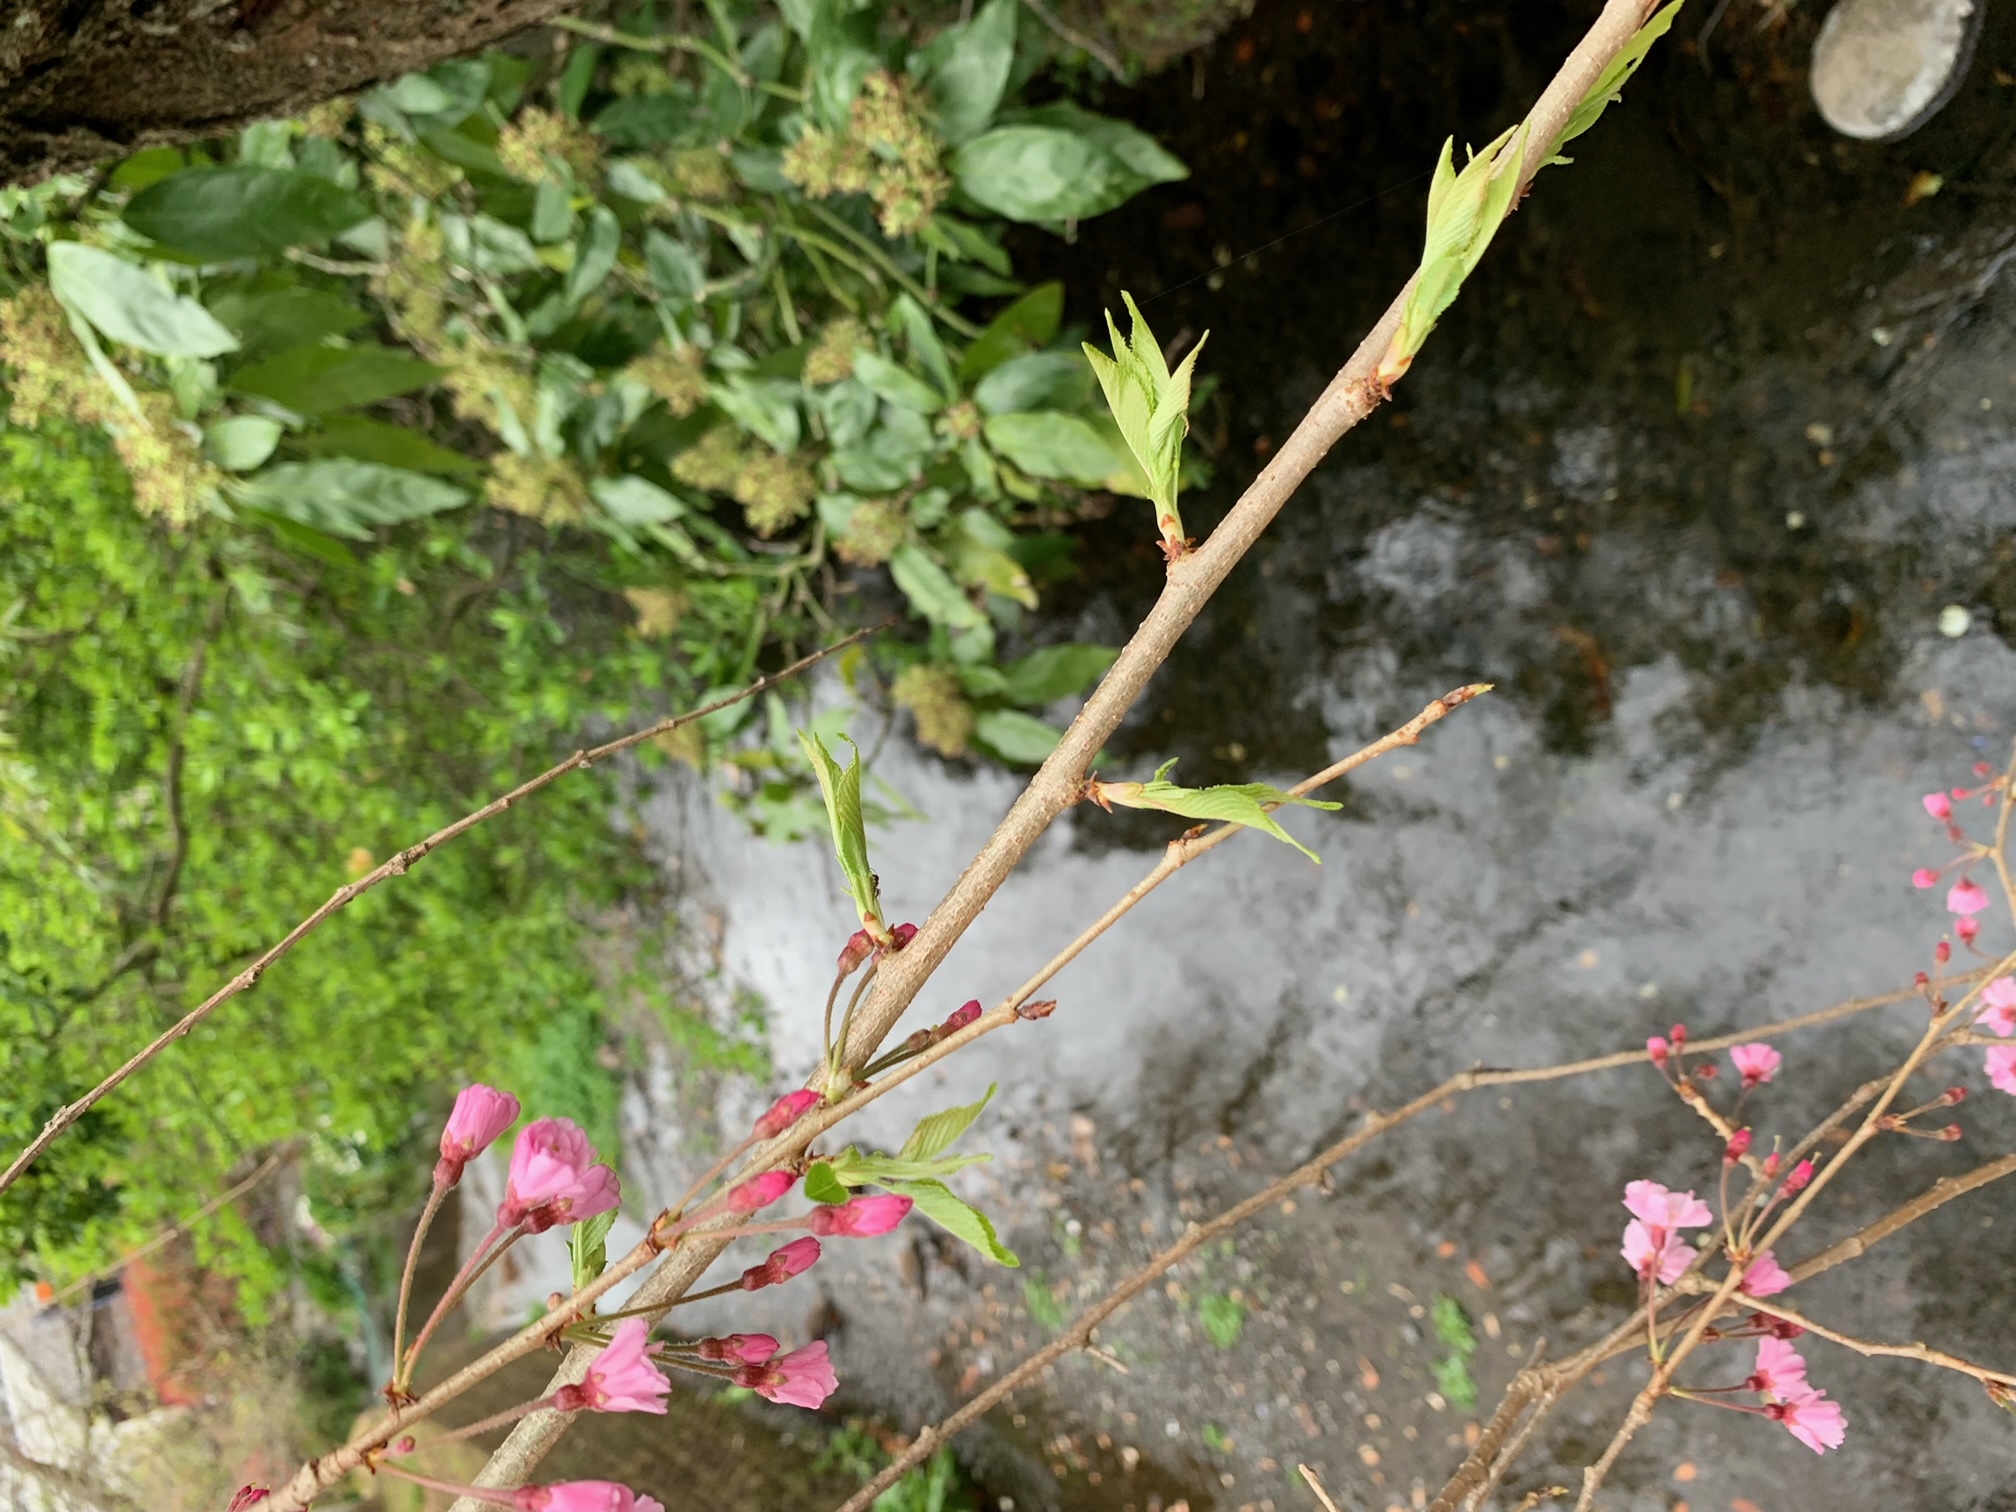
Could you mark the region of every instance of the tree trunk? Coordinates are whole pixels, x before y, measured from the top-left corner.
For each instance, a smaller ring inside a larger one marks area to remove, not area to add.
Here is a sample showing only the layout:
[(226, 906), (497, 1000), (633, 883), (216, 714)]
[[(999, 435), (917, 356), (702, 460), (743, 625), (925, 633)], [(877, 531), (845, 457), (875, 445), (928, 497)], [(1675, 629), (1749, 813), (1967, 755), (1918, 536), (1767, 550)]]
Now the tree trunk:
[(84, 168), (144, 146), (226, 133), (252, 121), (300, 112), (319, 102), (476, 50), (568, 8), (567, 0), (0, 0), (0, 184), (30, 184), (56, 171)]

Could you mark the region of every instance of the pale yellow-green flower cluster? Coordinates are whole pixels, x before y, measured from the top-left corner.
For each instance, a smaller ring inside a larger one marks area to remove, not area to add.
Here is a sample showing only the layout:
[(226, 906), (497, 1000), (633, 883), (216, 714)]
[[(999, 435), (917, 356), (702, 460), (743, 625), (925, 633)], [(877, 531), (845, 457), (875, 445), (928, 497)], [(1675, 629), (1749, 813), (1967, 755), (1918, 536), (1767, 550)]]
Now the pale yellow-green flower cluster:
[(734, 197), (736, 180), (729, 162), (721, 152), (712, 148), (693, 148), (670, 154), (668, 166), (673, 186), (684, 197), (705, 202), (725, 200)]
[(760, 449), (738, 472), (732, 484), (732, 496), (742, 505), (752, 528), (761, 536), (768, 538), (808, 513), (817, 492), (816, 480), (807, 465), (794, 458)]
[(675, 589), (660, 587), (633, 587), (624, 590), (624, 595), (636, 614), (635, 632), (647, 639), (656, 639), (670, 634), (677, 626), (689, 607), (687, 597)]
[(896, 706), (909, 710), (915, 719), (919, 741), (949, 758), (961, 757), (968, 751), (977, 716), (964, 696), (957, 674), (950, 667), (914, 666), (900, 674), (890, 690)]
[(363, 132), (367, 158), (364, 168), (366, 180), (379, 192), (389, 194), (415, 194), (430, 201), (440, 197), (463, 177), (461, 170), (453, 164), (402, 139), (378, 122), (366, 121)]
[(884, 235), (894, 238), (921, 230), (952, 186), (940, 163), (942, 145), (929, 125), (928, 111), (916, 86), (884, 70), (868, 74), (852, 107), (846, 132), (837, 136), (814, 127), (784, 154), (783, 173), (811, 196), (821, 198), (837, 193), (868, 193), (875, 203)]
[(904, 540), (908, 527), (906, 513), (894, 501), (879, 498), (863, 500), (856, 504), (845, 526), (836, 536), (835, 547), (838, 555), (850, 564), (866, 567), (877, 566), (887, 561)]
[(707, 385), (704, 370), (696, 354), (690, 348), (681, 351), (655, 350), (631, 362), (624, 371), (626, 376), (640, 384), (665, 403), (669, 411), (677, 417), (685, 417), (696, 411), (707, 398)]
[(50, 415), (84, 417), (78, 413), (86, 398), (89, 370), (59, 303), (45, 286), (30, 284), (10, 300), (0, 301), (0, 368), (5, 368), (12, 424), (23, 429), (34, 428)]
[(591, 499), (576, 469), (566, 461), (538, 456), (522, 456), (506, 451), (492, 458), (484, 492), (491, 505), (549, 525), (572, 523), (587, 515)]
[(561, 169), (571, 173), (577, 185), (591, 183), (601, 160), (601, 144), (591, 133), (562, 116), (537, 106), (525, 108), (500, 131), (496, 151), (507, 172), (520, 181), (530, 183), (557, 178)]
[(748, 457), (737, 433), (732, 426), (720, 425), (708, 431), (673, 460), (671, 472), (678, 481), (709, 492), (725, 493), (732, 489)]
[(831, 385), (852, 376), (854, 352), (869, 340), (868, 328), (858, 319), (848, 315), (827, 325), (807, 352), (802, 375), (804, 383), (815, 386)]

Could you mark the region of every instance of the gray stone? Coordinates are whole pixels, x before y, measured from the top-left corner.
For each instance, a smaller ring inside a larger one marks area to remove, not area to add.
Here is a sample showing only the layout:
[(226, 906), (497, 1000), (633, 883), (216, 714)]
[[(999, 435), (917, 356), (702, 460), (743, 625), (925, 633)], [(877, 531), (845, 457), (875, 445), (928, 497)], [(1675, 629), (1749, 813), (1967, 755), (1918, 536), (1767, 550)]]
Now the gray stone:
[(1980, 31), (1985, 0), (1839, 0), (1824, 22), (1814, 46), (1809, 82), (1822, 117), (1836, 130), (1849, 137), (1875, 141), (1895, 140), (1919, 128), (1947, 103), (1964, 77)]

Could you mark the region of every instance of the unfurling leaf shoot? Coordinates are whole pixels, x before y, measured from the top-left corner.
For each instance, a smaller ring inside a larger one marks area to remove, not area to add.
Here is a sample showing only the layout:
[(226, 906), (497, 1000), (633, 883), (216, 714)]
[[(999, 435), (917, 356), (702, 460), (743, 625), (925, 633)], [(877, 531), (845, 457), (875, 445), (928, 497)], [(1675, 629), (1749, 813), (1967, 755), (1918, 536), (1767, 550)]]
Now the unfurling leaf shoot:
[(883, 945), (893, 938), (882, 915), (877, 878), (869, 866), (861, 792), (862, 771), (859, 750), (851, 739), (844, 736), (852, 752), (851, 764), (843, 771), (817, 735), (801, 731), (798, 736), (821, 788), (836, 854), (863, 926)]
[(1148, 496), (1154, 504), (1165, 551), (1173, 561), (1187, 546), (1176, 502), (1180, 485), (1182, 444), (1188, 430), (1188, 412), (1195, 364), (1209, 334), (1208, 330), (1172, 374), (1152, 333), (1130, 294), (1122, 293), (1133, 323), (1130, 334), (1123, 338), (1109, 311), (1106, 317), (1114, 349), (1111, 358), (1087, 342), (1084, 348), (1123, 438), (1145, 480)]
[(1283, 805), (1297, 805), (1336, 811), (1342, 804), (1299, 796), (1265, 784), (1223, 785), (1191, 790), (1166, 781), (1164, 776), (1177, 763), (1173, 759), (1157, 769), (1154, 779), (1147, 782), (1104, 782), (1094, 778), (1089, 784), (1087, 796), (1109, 810), (1115, 804), (1136, 809), (1156, 809), (1197, 820), (1245, 825), (1259, 829), (1292, 846), (1320, 865), (1320, 858), (1281, 828), (1270, 811)]

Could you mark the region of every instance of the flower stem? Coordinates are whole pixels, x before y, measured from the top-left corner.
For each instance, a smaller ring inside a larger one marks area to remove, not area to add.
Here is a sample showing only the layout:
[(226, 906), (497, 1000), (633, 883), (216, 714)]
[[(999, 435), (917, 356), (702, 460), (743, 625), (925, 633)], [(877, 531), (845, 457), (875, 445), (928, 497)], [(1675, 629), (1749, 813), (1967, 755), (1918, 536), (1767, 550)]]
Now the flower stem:
[(399, 1366), (403, 1356), (404, 1336), (415, 1275), (424, 1240), (449, 1188), (436, 1182), (431, 1191), (417, 1225), (405, 1260), (397, 1302), (392, 1353), (395, 1377), (399, 1374)]
[(487, 1504), (514, 1508), (520, 1505), (516, 1492), (451, 1483), (388, 1463), (380, 1462), (374, 1466), (378, 1471), (430, 1489), (457, 1497), (476, 1500)]
[(407, 1358), (395, 1363), (395, 1385), (402, 1390), (408, 1386), (420, 1355), (441, 1323), (466, 1291), (491, 1263), (509, 1247), (523, 1231), (521, 1226), (513, 1225), (508, 1230), (500, 1220), (484, 1238), (439, 1301), (415, 1340)]

